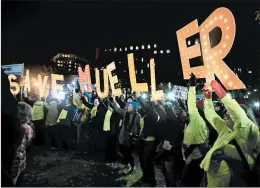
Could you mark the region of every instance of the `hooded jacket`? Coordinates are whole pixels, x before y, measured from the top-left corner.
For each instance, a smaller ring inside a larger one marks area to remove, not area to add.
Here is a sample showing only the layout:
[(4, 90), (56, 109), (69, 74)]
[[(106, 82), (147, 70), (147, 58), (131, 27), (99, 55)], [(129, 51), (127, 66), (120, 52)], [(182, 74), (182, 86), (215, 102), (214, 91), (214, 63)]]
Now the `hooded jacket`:
[(206, 124), (202, 117), (200, 115), (196, 105), (196, 88), (194, 87), (190, 87), (188, 94), (188, 109), (190, 120), (188, 125), (185, 129), (184, 131), (183, 150), (184, 153), (191, 145), (199, 145), (199, 147), (196, 147), (186, 159), (186, 164), (188, 164), (194, 159), (198, 159), (202, 157), (205, 154), (206, 150), (206, 145), (208, 141), (209, 135), (208, 129)]
[(229, 128), (225, 121), (215, 112), (213, 103), (211, 99), (205, 99), (205, 115), (210, 124), (215, 128), (218, 133), (218, 137), (214, 145), (209, 151), (203, 160), (200, 165), (206, 172), (207, 170), (208, 184), (210, 186), (221, 186), (219, 185), (227, 186), (230, 179), (231, 173), (227, 164), (225, 161), (221, 161), (219, 165), (213, 165), (212, 160), (213, 155), (220, 149), (226, 156), (237, 160), (241, 160), (241, 159), (234, 145), (229, 143), (235, 138), (243, 152), (247, 160), (249, 165), (254, 165), (254, 158), (260, 151), (260, 145), (259, 130), (256, 124), (255, 124), (249, 119), (244, 111), (236, 101), (232, 99), (227, 96), (225, 96), (221, 101), (224, 105), (234, 123), (233, 130), (229, 129)]
[(129, 146), (131, 145), (131, 136), (138, 136), (140, 132), (140, 128), (141, 116), (136, 112), (128, 112), (125, 110), (123, 110), (116, 105), (118, 105), (114, 100), (113, 106), (115, 111), (121, 116), (122, 120), (122, 127), (119, 136), (119, 143), (124, 145)]

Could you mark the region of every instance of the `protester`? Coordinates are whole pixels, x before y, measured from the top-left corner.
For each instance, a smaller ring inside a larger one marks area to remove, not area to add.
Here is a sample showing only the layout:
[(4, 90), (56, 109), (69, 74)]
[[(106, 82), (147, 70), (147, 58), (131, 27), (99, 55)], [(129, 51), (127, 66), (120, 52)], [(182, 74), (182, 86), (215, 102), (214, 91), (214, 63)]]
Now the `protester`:
[(11, 176), (13, 180), (14, 185), (16, 186), (20, 186), (22, 181), (24, 177), (24, 171), (26, 167), (26, 148), (28, 147), (32, 140), (33, 136), (33, 130), (31, 126), (30, 127), (32, 116), (32, 108), (27, 104), (23, 102), (19, 102), (18, 105), (18, 111), (20, 119), (20, 121), (24, 134), (24, 135), (19, 147), (17, 148), (16, 153), (11, 169)]
[(155, 132), (157, 128), (156, 126), (158, 126), (157, 122), (159, 121), (159, 116), (156, 112), (154, 105), (152, 102), (148, 103), (148, 104), (140, 98), (138, 98), (138, 101), (140, 105), (141, 103), (142, 114), (141, 129), (142, 127), (141, 134), (140, 151), (139, 158), (141, 167), (143, 174), (141, 181), (149, 186), (156, 186), (155, 173), (154, 168), (154, 164), (156, 151)]
[(57, 141), (58, 135), (57, 135), (59, 132), (57, 127), (58, 111), (58, 105), (56, 100), (52, 99), (51, 98), (49, 103), (45, 102), (44, 101), (44, 106), (47, 110), (47, 113), (45, 121), (46, 129), (46, 139), (47, 137), (46, 143), (50, 145), (52, 147), (57, 147)]
[(1, 140), (3, 144), (1, 146), (1, 185), (4, 187), (13, 187), (14, 185), (11, 174), (11, 166), (16, 155), (17, 148), (19, 147), (21, 142), (24, 137), (24, 133), (21, 125), (18, 113), (18, 109), (17, 102), (14, 97), (10, 90), (10, 83), (7, 76), (2, 69), (1, 72), (1, 128)]
[(203, 177), (203, 170), (199, 166), (206, 153), (208, 149), (208, 141), (209, 135), (207, 126), (205, 122), (201, 116), (200, 117), (199, 109), (203, 111), (203, 104), (199, 101), (196, 106), (196, 78), (194, 74), (191, 74), (190, 85), (188, 96), (188, 103), (189, 123), (187, 127), (186, 127), (184, 131), (183, 150), (184, 158), (186, 162), (186, 166), (183, 173), (183, 182), (185, 186), (191, 186), (195, 187), (199, 186)]
[(62, 104), (61, 106), (62, 110), (58, 118), (57, 122), (59, 123), (58, 127), (59, 131), (59, 137), (61, 138), (58, 138), (58, 147), (66, 149), (72, 149), (71, 145), (70, 144), (73, 139), (74, 133), (73, 134), (72, 124), (72, 120), (74, 115), (75, 107), (72, 103), (72, 98), (67, 96), (65, 105)]
[[(73, 104), (77, 107), (78, 111), (75, 115), (73, 119), (73, 121), (77, 129), (77, 144), (79, 144), (81, 140), (82, 136), (82, 129), (87, 120), (88, 116), (90, 112), (90, 109), (83, 104), (82, 100), (79, 100), (79, 98), (75, 91), (73, 91)], [(82, 96), (82, 97), (86, 98), (83, 96)]]
[(164, 109), (166, 113), (166, 119), (162, 125), (161, 124), (160, 129), (162, 129), (162, 133), (161, 144), (160, 144), (158, 149), (161, 150), (161, 156), (160, 156), (162, 164), (164, 177), (165, 177), (167, 187), (175, 187), (180, 178), (178, 175), (180, 172), (178, 164), (182, 161), (180, 161), (182, 155), (181, 154), (181, 148), (183, 137), (183, 133), (184, 127), (178, 119), (174, 111), (174, 107), (169, 103), (166, 103)]
[(38, 145), (44, 145), (45, 143), (45, 131), (44, 114), (44, 103), (38, 95), (38, 98), (34, 104), (33, 107), (33, 112), (32, 117), (33, 123), (35, 127), (36, 133), (35, 144)]
[[(212, 81), (210, 85), (206, 85), (204, 89), (205, 93), (205, 115), (210, 124), (215, 128), (218, 133), (218, 138), (203, 160), (200, 165), (202, 169), (206, 172), (207, 186), (214, 187), (227, 186), (240, 186), (238, 187), (256, 186), (259, 176), (253, 176), (251, 172), (255, 162), (255, 156), (259, 155), (260, 149), (259, 129), (257, 125), (253, 114), (249, 107), (243, 105), (239, 105), (235, 100), (228, 97), (225, 91), (218, 82)], [(223, 119), (216, 113), (211, 99), (213, 89), (221, 101), (224, 105), (226, 110), (225, 115), (225, 119)], [(244, 167), (249, 165), (248, 169)]]
[(132, 154), (134, 147), (133, 141), (139, 135), (140, 131), (140, 125), (141, 117), (139, 113), (137, 112), (138, 106), (139, 105), (135, 102), (128, 102), (128, 107), (127, 111), (119, 108), (119, 106), (116, 101), (115, 96), (113, 99), (113, 106), (115, 111), (123, 118), (121, 131), (120, 132), (119, 138), (119, 142), (121, 145), (121, 149), (124, 159), (124, 163), (126, 164), (125, 168), (129, 168), (128, 169), (129, 174), (135, 170), (135, 166), (134, 159)]

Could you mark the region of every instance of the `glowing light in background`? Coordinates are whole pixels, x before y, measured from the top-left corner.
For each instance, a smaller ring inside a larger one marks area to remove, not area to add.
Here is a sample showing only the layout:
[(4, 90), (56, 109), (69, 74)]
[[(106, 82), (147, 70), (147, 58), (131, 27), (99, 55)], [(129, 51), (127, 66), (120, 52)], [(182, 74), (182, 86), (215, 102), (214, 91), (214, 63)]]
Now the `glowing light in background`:
[(65, 98), (65, 92), (63, 91), (58, 91), (56, 95), (56, 98), (60, 100), (64, 100)]
[(147, 94), (145, 93), (143, 93), (141, 97), (144, 99), (147, 99)]

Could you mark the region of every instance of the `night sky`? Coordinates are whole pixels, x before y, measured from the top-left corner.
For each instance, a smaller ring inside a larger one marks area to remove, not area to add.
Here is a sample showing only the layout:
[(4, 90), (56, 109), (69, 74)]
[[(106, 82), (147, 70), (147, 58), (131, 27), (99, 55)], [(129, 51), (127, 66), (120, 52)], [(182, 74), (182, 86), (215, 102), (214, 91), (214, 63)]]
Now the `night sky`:
[(255, 20), (255, 12), (260, 8), (256, 1), (247, 1), (236, 3), (220, 3), (204, 3), (207, 1), (196, 3), (187, 2), (183, 3), (160, 3), (156, 2), (144, 3), (125, 3), (84, 2), (78, 1), (73, 3), (61, 1), (53, 2), (2, 2), (2, 64), (9, 64), (13, 62), (22, 63), (26, 65), (32, 65), (43, 64), (50, 61), (51, 58), (58, 53), (72, 53), (89, 60), (94, 60), (95, 56), (95, 48), (99, 46), (103, 47), (107, 46), (112, 48), (116, 46), (150, 44), (155, 43), (170, 46), (171, 50), (172, 62), (179, 63), (180, 59), (176, 35), (176, 31), (195, 19), (201, 24), (216, 8), (223, 6), (229, 8), (234, 15), (237, 27), (235, 41), (233, 47), (225, 60), (230, 67), (247, 67), (252, 68), (259, 67), (260, 35), (260, 25)]

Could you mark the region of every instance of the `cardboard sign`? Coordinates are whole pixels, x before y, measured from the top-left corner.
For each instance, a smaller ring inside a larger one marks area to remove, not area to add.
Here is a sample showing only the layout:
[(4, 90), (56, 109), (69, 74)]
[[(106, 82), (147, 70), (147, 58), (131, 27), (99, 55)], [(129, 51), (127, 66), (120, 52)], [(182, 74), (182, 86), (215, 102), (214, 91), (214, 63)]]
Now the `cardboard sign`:
[(186, 100), (187, 100), (188, 94), (188, 88), (186, 87), (174, 85), (172, 91), (174, 96), (179, 99)]
[[(176, 32), (177, 36), (181, 59), (183, 74), (185, 79), (190, 79), (190, 73), (193, 72), (197, 78), (206, 78), (206, 82), (210, 82), (215, 79), (215, 74), (227, 90), (243, 89), (246, 88), (242, 81), (238, 78), (232, 70), (227, 66), (223, 60), (229, 52), (233, 44), (235, 36), (235, 21), (233, 16), (230, 10), (226, 8), (218, 8), (203, 22), (201, 26), (198, 26), (198, 22), (199, 21), (195, 20)], [(200, 44), (196, 44), (188, 48), (186, 44), (186, 39), (191, 36), (199, 32), (201, 41), (201, 46), (204, 64), (205, 65), (191, 68), (189, 63), (189, 59), (196, 57), (201, 56)], [(209, 34), (215, 27), (219, 27), (221, 29), (222, 35), (221, 41), (215, 47), (211, 48)]]

